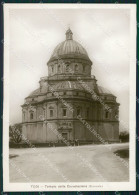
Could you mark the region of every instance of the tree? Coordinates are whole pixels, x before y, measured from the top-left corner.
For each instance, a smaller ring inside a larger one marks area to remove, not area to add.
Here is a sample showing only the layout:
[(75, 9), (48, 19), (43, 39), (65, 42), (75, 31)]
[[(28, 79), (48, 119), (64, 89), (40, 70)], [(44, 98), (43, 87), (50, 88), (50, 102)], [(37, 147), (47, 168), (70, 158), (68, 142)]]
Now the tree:
[(10, 124), (9, 129), (9, 134), (10, 142), (20, 143), (22, 139), (22, 127), (21, 123), (17, 123), (19, 124), (16, 124), (12, 126)]
[(125, 131), (122, 132), (121, 131), (119, 137), (122, 142), (129, 142), (129, 132)]

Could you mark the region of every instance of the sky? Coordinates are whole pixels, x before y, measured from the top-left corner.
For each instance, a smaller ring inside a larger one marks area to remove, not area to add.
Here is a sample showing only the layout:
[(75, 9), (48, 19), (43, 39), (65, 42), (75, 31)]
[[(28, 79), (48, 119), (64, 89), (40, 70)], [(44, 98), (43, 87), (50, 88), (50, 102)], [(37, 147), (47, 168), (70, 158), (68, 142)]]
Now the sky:
[(97, 84), (110, 90), (113, 94), (117, 96), (117, 102), (120, 103), (119, 115), (120, 119), (120, 130), (128, 130), (129, 112), (129, 72), (130, 58), (129, 60), (130, 52), (130, 17), (128, 9), (66, 9), (68, 10), (60, 9), (48, 9), (41, 7), (38, 9), (10, 9), (10, 24), (9, 28), (10, 50), (10, 124), (18, 123), (22, 121), (22, 110), (21, 106), (24, 102), (24, 98), (28, 96), (31, 92), (39, 87), (39, 83), (40, 77), (48, 76), (47, 63), (51, 56), (55, 47), (61, 42), (65, 40), (65, 33), (69, 26), (73, 33), (73, 39), (79, 42), (86, 50), (90, 58), (93, 62), (92, 71), (92, 75), (95, 75), (97, 80)]

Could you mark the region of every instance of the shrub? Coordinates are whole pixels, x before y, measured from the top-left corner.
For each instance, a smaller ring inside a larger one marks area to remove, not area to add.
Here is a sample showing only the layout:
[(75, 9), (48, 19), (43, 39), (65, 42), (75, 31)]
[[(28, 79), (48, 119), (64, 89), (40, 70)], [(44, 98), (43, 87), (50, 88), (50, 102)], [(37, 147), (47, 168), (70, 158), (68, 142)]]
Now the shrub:
[(122, 132), (121, 131), (119, 137), (122, 142), (129, 142), (129, 132), (125, 131)]
[(10, 124), (9, 129), (9, 136), (10, 142), (19, 143), (21, 142), (22, 138), (22, 127), (21, 123), (17, 123), (19, 124), (16, 124), (12, 126)]

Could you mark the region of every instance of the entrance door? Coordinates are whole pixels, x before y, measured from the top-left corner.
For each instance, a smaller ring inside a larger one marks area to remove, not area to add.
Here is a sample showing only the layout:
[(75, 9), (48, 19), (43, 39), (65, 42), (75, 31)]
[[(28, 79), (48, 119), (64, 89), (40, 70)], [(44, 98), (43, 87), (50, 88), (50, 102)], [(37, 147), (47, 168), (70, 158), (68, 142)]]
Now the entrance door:
[(68, 140), (68, 133), (62, 133), (62, 137), (67, 140)]

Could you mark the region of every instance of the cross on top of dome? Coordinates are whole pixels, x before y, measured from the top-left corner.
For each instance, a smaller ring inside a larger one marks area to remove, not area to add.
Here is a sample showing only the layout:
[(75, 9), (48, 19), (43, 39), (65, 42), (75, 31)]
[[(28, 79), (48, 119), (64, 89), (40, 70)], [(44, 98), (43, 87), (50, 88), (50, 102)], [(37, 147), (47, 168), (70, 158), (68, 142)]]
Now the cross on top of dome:
[(73, 34), (71, 30), (70, 31), (70, 27), (66, 32), (66, 40), (72, 40), (73, 39), (72, 36)]

